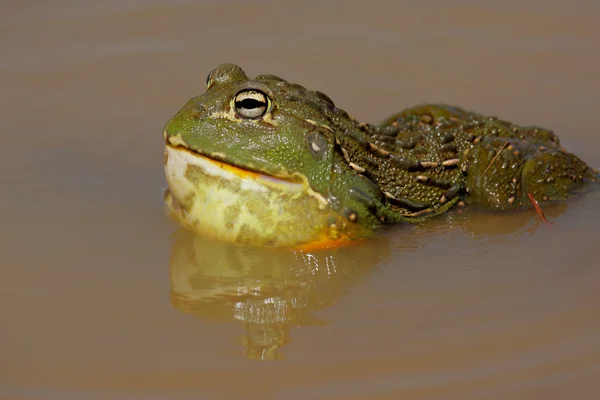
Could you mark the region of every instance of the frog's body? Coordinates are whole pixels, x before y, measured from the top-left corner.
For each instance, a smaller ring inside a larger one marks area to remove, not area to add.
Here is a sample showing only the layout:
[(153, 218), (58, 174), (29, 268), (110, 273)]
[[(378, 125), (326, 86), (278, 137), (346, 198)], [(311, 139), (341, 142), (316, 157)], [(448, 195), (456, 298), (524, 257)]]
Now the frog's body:
[(536, 127), (523, 127), (446, 105), (422, 105), (402, 111), (378, 126), (359, 123), (338, 107), (325, 95), (270, 75), (262, 75), (250, 80), (236, 65), (223, 64), (210, 73), (206, 93), (190, 100), (167, 124), (164, 133), (166, 144), (165, 170), (169, 187), (165, 197), (168, 210), (188, 228), (237, 243), (283, 245), (337, 242), (364, 236), (381, 224), (405, 221), (415, 222), (443, 213), (461, 201), (493, 210), (514, 210), (531, 206), (530, 195), (540, 202), (562, 200), (581, 190), (587, 183), (598, 179), (598, 173), (561, 147), (557, 137), (550, 131)]

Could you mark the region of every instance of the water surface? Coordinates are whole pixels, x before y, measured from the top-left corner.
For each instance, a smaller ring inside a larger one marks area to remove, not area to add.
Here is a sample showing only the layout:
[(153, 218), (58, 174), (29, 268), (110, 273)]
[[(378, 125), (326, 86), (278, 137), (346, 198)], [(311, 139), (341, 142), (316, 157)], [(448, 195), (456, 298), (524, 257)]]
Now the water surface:
[(376, 123), (403, 107), (424, 101), (448, 102), (517, 122), (554, 128), (565, 146), (593, 165), (600, 166), (600, 137), (597, 130), (600, 58), (600, 5), (596, 2), (511, 1), (395, 2), (390, 1), (333, 3), (310, 1), (283, 5), (278, 2), (136, 0), (93, 2), (59, 0), (50, 3), (6, 1), (0, 19), (0, 172), (1, 262), (0, 399), (107, 399), (275, 398), (280, 399), (597, 399), (600, 394), (600, 271), (597, 253), (600, 240), (600, 194), (594, 193), (544, 209), (553, 224), (547, 227), (532, 211), (513, 215), (480, 214), (464, 209), (419, 226), (395, 226), (372, 239), (347, 248), (315, 253), (237, 248), (192, 236), (178, 229), (162, 212), (162, 124), (188, 99), (202, 91), (207, 73), (221, 62), (237, 62), (252, 76), (269, 72), (324, 92), (358, 119)]

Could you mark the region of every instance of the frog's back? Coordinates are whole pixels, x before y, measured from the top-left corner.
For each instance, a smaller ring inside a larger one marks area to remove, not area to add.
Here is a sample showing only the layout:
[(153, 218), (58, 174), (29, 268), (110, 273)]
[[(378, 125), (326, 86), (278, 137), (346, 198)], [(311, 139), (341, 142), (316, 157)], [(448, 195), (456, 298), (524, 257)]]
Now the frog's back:
[[(541, 202), (565, 199), (598, 181), (599, 174), (579, 158), (565, 150), (560, 144), (558, 138), (552, 131), (534, 126), (521, 126), (502, 120), (467, 111), (455, 106), (432, 104), (424, 104), (407, 109), (387, 119), (382, 125), (396, 128), (398, 132), (391, 135), (372, 135), (373, 143), (402, 159), (415, 159), (420, 161), (422, 174), (417, 175), (401, 170), (392, 185), (384, 183), (386, 189), (393, 189), (397, 196), (417, 196), (418, 200), (428, 202), (429, 209), (439, 207), (454, 196), (460, 197), (470, 203), (494, 210), (504, 210), (531, 207), (531, 197)], [(427, 186), (427, 198), (419, 194), (418, 186)], [(411, 184), (400, 185), (408, 180), (412, 180)], [(431, 193), (439, 197), (437, 203)]]

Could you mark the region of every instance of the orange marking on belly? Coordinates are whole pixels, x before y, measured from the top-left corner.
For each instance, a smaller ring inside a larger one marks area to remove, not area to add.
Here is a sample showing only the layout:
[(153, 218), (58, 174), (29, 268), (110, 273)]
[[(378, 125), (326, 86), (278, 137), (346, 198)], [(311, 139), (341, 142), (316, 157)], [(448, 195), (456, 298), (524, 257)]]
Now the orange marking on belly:
[(330, 249), (339, 248), (354, 245), (362, 242), (367, 235), (363, 234), (349, 236), (348, 234), (342, 233), (336, 238), (331, 238), (327, 233), (323, 232), (320, 236), (313, 241), (307, 243), (294, 246), (293, 249), (305, 252), (309, 252)]
[(351, 240), (347, 238), (340, 239), (329, 239), (321, 240), (300, 245), (294, 247), (294, 249), (304, 252), (311, 252), (320, 250), (338, 248), (347, 246), (356, 241)]

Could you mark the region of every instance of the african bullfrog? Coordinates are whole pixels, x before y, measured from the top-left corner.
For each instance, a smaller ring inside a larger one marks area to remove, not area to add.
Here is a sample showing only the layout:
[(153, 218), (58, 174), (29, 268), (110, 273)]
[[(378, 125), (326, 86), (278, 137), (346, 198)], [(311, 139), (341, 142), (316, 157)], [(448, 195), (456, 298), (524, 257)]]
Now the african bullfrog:
[(558, 138), (552, 131), (534, 126), (520, 126), (503, 120), (466, 111), (459, 107), (437, 104), (418, 105), (395, 114), (379, 125), (360, 123), (341, 109), (326, 95), (271, 75), (260, 75), (251, 80), (236, 64), (221, 64), (208, 75), (205, 93), (191, 99), (166, 125), (164, 132), (166, 147), (164, 160), (168, 189), (165, 193), (166, 210), (186, 227), (196, 232), (240, 244), (286, 246), (311, 244), (329, 246), (365, 236), (381, 225), (402, 222), (418, 222), (442, 214), (457, 205), (470, 204), (491, 210), (512, 211), (532, 207), (532, 203), (565, 200), (599, 178), (598, 172), (560, 146)]

